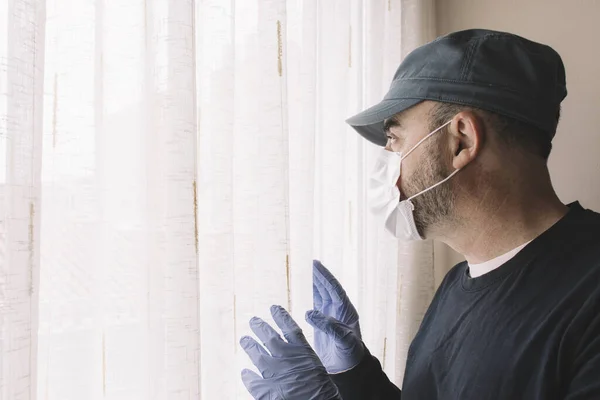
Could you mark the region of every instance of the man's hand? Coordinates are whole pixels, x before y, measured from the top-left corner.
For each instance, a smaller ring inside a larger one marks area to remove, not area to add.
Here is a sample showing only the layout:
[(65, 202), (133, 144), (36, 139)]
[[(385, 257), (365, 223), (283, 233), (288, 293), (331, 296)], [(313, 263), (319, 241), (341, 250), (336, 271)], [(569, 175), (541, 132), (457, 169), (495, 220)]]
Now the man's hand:
[(271, 313), (274, 320), (283, 333), (285, 340), (269, 325), (259, 318), (250, 319), (250, 327), (257, 337), (263, 342), (266, 349), (249, 336), (241, 337), (240, 344), (263, 377), (247, 369), (242, 371), (242, 380), (247, 389), (256, 400), (341, 400), (338, 390), (319, 359), (307, 341), (302, 331), (286, 310), (279, 306), (271, 306)]
[(329, 373), (334, 374), (350, 370), (360, 363), (366, 352), (361, 336), (358, 313), (346, 294), (345, 290), (337, 280), (320, 262), (315, 260), (313, 264), (313, 294), (314, 310), (307, 312), (306, 317), (307, 322), (315, 329), (315, 346), (316, 352)]

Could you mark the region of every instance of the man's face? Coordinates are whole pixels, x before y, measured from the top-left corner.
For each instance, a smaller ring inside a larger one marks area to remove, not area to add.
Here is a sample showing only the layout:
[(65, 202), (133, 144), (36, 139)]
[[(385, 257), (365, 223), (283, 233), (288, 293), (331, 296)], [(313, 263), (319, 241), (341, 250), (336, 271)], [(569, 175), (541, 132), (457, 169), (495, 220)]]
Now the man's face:
[[(401, 201), (432, 186), (449, 176), (453, 171), (451, 167), (446, 130), (448, 128), (443, 128), (414, 149), (402, 162), (402, 168), (401, 175), (397, 183), (401, 196)], [(452, 188), (452, 179), (423, 194), (411, 200), (415, 207), (413, 212), (416, 226), (419, 233), (422, 237), (426, 237), (432, 227), (440, 225), (449, 218), (453, 209), (454, 195)], [(430, 127), (428, 111), (431, 107), (431, 103), (422, 103), (402, 113), (397, 119), (399, 124), (390, 126), (388, 130), (388, 150), (406, 153), (430, 132), (439, 127)]]

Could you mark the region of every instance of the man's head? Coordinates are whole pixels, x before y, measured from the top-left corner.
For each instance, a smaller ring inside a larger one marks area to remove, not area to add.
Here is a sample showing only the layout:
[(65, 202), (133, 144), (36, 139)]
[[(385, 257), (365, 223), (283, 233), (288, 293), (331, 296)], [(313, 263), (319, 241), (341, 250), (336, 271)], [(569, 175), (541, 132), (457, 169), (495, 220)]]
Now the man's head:
[(439, 102), (424, 101), (383, 121), (387, 140), (386, 148), (391, 151), (406, 153), (429, 133), (450, 122), (415, 149), (402, 163), (402, 174), (397, 183), (402, 200), (414, 195), (444, 180), (457, 169), (462, 170), (456, 177), (413, 199), (415, 224), (422, 237), (433, 237), (448, 230), (456, 229), (462, 218), (461, 212), (477, 205), (484, 195), (508, 190), (507, 186), (515, 184), (517, 173), (525, 185), (528, 180), (542, 182), (547, 175), (546, 163), (552, 146), (550, 139), (555, 132), (547, 132), (508, 117), (471, 107)]
[(519, 188), (523, 193), (537, 188), (537, 193), (551, 193), (544, 187), (550, 185), (546, 164), (551, 148), (551, 141), (556, 131), (561, 103), (566, 95), (565, 71), (561, 58), (552, 48), (509, 33), (475, 29), (449, 34), (418, 48), (406, 57), (397, 70), (387, 94), (380, 103), (347, 120), (350, 125), (370, 142), (404, 153), (430, 132), (449, 121), (448, 125), (429, 138), (402, 162), (402, 173), (398, 183), (403, 199), (420, 192), (446, 178), (457, 169), (461, 171), (449, 181), (413, 199), (415, 223), (421, 236), (436, 237), (463, 221), (469, 207), (478, 207), (479, 202), (490, 204), (501, 201), (502, 193)]

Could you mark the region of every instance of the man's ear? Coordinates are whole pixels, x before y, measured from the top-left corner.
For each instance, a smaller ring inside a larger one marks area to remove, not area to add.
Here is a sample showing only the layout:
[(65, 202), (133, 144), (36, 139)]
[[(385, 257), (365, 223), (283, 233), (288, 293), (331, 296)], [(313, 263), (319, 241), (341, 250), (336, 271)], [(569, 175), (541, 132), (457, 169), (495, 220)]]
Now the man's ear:
[(464, 111), (455, 115), (449, 127), (451, 138), (451, 148), (453, 153), (452, 164), (455, 169), (462, 169), (476, 158), (479, 154), (485, 137), (484, 126), (482, 118), (472, 111)]

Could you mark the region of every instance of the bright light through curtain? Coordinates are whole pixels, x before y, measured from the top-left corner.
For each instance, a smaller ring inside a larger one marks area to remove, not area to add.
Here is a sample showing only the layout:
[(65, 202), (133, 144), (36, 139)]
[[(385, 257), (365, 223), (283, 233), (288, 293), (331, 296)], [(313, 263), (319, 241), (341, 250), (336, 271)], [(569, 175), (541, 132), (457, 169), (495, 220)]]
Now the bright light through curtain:
[(312, 338), (302, 315), (312, 306), (311, 260), (318, 257), (340, 279), (360, 311), (365, 342), (394, 382), (401, 383), (407, 349), (443, 271), (434, 266), (432, 243), (400, 244), (383, 233), (382, 224), (368, 213), (365, 181), (378, 149), (362, 140), (343, 120), (382, 98), (401, 58), (414, 47), (433, 37), (433, 0), (228, 0), (9, 0), (0, 4), (0, 400), (249, 399), (238, 373), (251, 364), (236, 342), (249, 331), (247, 321), (254, 315), (267, 317), (270, 304), (287, 306)]

